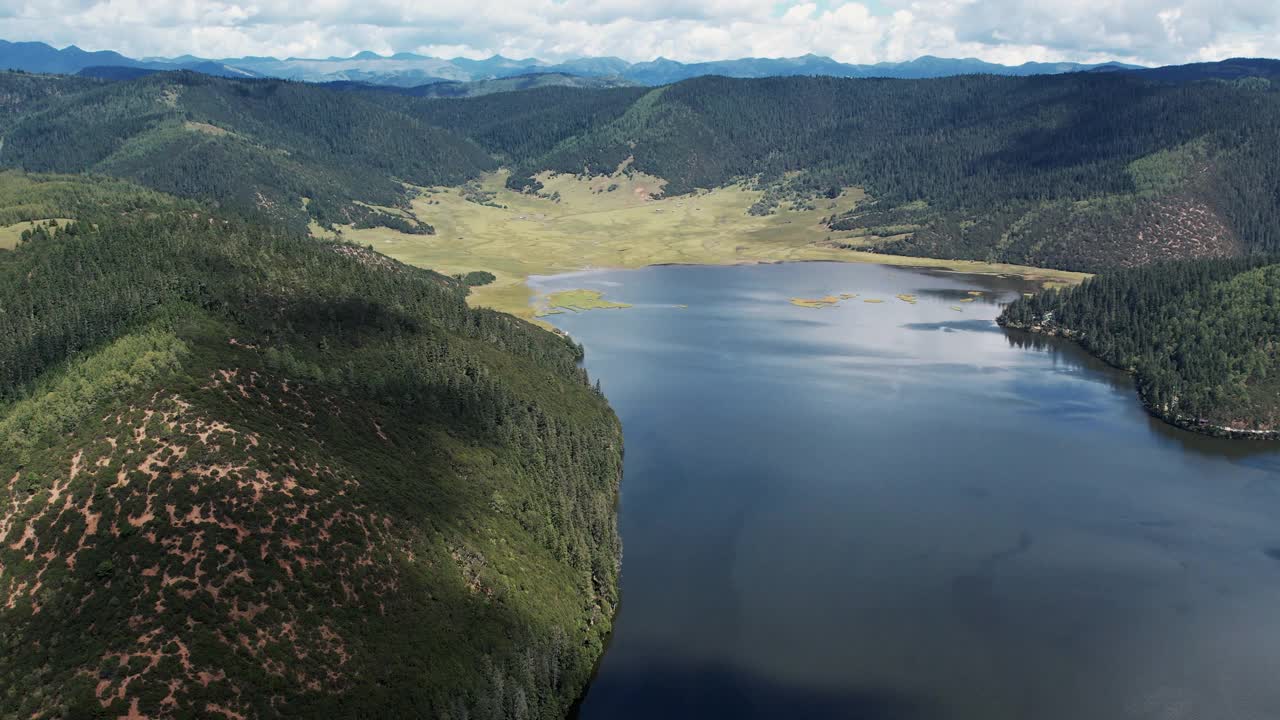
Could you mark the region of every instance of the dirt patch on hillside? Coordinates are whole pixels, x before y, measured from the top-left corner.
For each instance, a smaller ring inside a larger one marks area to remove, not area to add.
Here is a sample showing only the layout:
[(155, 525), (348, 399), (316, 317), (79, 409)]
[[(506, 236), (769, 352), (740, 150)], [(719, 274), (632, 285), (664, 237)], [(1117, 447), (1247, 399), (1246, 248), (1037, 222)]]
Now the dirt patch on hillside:
[[(337, 693), (350, 685), (349, 670), (359, 639), (346, 636), (333, 616), (344, 608), (383, 613), (383, 599), (401, 587), (395, 548), (404, 547), (390, 518), (369, 510), (357, 499), (358, 481), (309, 458), (314, 448), (282, 447), (235, 423), (206, 416), (180, 396), (157, 394), (146, 407), (135, 407), (107, 419), (114, 433), (78, 450), (45, 489), (30, 494), (18, 490), (26, 479), (20, 471), (7, 480), (7, 501), (0, 509), (0, 604), (6, 612), (41, 614), (47, 576), (83, 576), (92, 589), (74, 613), (102, 613), (105, 600), (124, 612), (129, 633), (83, 671), (104, 714), (128, 718), (212, 715), (236, 718), (250, 714), (235, 678), (251, 671), (277, 678), (290, 693)], [(330, 409), (335, 401), (291, 381), (229, 367), (214, 373), (204, 390), (245, 406), (254, 415), (272, 415), (296, 421)], [(132, 549), (101, 561), (104, 541)], [(31, 571), (6, 572), (13, 563), (29, 564)], [(226, 663), (227, 654), (235, 658), (236, 673)], [(92, 568), (82, 559), (92, 553)]]

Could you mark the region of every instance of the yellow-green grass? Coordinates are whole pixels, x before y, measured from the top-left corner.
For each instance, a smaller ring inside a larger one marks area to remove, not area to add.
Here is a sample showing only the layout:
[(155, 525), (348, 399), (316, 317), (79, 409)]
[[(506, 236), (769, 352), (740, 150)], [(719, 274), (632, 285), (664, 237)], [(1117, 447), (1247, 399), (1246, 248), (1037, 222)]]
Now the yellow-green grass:
[(568, 175), (540, 176), (545, 188), (538, 197), (505, 189), (505, 171), (481, 178), (481, 188), (494, 193), (494, 207), (467, 201), (458, 188), (425, 188), (412, 205), (414, 216), (436, 228), (436, 235), (410, 235), (386, 228), (357, 229), (342, 227), (344, 236), (404, 262), (452, 274), (486, 269), (497, 277), (494, 283), (473, 289), (470, 302), (531, 318), (535, 314), (526, 278), (593, 268), (635, 268), (658, 264), (727, 264), (823, 260), (935, 267), (954, 271), (1023, 276), (1043, 282), (1078, 283), (1086, 275), (1009, 265), (892, 256), (835, 247), (826, 240), (855, 244), (860, 232), (832, 232), (820, 223), (822, 217), (850, 209), (864, 198), (860, 189), (848, 189), (833, 201), (818, 201), (812, 211), (780, 210), (772, 216), (750, 216), (746, 211), (763, 193), (736, 186), (688, 195), (652, 199), (664, 181), (639, 174), (584, 178)]
[(614, 302), (603, 299), (602, 293), (594, 290), (576, 289), (564, 291), (554, 292), (545, 297), (545, 308), (537, 313), (541, 315), (554, 314), (563, 310), (568, 310), (576, 312), (599, 309), (620, 309), (632, 307), (631, 304)]
[(333, 240), (340, 239), (341, 235), (325, 228), (313, 219), (309, 223), (309, 230), (312, 237), (328, 240)]
[(226, 129), (211, 124), (200, 122), (188, 121), (183, 124), (184, 129), (189, 131), (207, 134), (215, 136), (222, 136), (232, 134)]
[(51, 218), (31, 221), (26, 221), (6, 226), (0, 227), (0, 249), (14, 249), (20, 241), (22, 233), (27, 230), (31, 230), (38, 225), (47, 225), (52, 220), (61, 226), (73, 221), (66, 218)]
[(815, 309), (837, 305), (843, 298), (829, 295), (821, 298), (802, 298), (796, 297), (790, 298), (790, 304), (801, 307)]

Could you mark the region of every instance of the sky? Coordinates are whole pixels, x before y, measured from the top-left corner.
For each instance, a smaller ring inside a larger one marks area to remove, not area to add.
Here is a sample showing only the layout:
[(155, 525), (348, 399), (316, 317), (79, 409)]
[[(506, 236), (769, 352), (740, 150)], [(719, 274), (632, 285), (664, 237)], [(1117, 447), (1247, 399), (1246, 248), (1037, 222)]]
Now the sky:
[(72, 43), (89, 50), (112, 49), (133, 57), (192, 55), (211, 58), (263, 55), (307, 57), (348, 56), (364, 49), (385, 54), (402, 51), (445, 57), (535, 57), (552, 61), (584, 56), (615, 56), (634, 61), (664, 57), (688, 62), (745, 57), (790, 57), (813, 53), (855, 63), (910, 60), (919, 56), (972, 57), (1009, 64), (1031, 61), (1125, 61), (1156, 65), (1249, 56), (1280, 57), (1280, 0), (825, 0), (807, 1), (723, 0), (305, 0), (0, 0), (0, 39), (39, 40), (61, 47)]

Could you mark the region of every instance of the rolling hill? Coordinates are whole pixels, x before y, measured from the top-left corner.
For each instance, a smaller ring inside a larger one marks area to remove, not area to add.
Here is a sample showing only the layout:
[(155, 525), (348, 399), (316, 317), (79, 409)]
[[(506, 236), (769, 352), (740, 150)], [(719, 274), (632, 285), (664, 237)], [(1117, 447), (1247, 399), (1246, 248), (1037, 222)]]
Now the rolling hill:
[(1246, 258), (1185, 261), (1105, 273), (1076, 287), (1020, 300), (1007, 307), (999, 319), (1003, 326), (1072, 339), (1110, 364), (1134, 373), (1143, 404), (1154, 414), (1171, 423), (1203, 433), (1244, 438), (1280, 437), (1280, 358), (1275, 351), (1280, 342), (1280, 266), (1275, 257), (1257, 256)]
[(10, 73), (0, 76), (9, 104), (0, 165), (38, 172), (92, 172), (124, 177), (179, 196), (212, 200), (233, 211), (265, 213), (300, 228), (311, 220), (430, 233), (430, 221), (405, 214), (407, 186), (458, 185), (504, 163), (514, 169), (510, 185), (536, 190), (540, 172), (606, 175), (623, 166), (664, 180), (667, 195), (746, 182), (766, 190), (759, 212), (853, 186), (865, 187), (872, 201), (827, 219), (835, 241), (887, 253), (992, 261), (1089, 271), (1179, 257), (1223, 256), (1280, 249), (1279, 92), (1271, 79), (1241, 72), (1266, 73), (1270, 64), (1229, 62), (1194, 73), (1228, 75), (1236, 79), (1169, 82), (1126, 71), (1019, 77), (969, 76), (918, 81), (800, 77), (752, 79), (703, 77), (656, 89), (543, 87), (445, 101), (415, 95), (484, 90), (449, 85), (392, 91), (352, 84), (326, 88), (282, 81), (217, 79), (190, 73), (160, 73), (125, 82), (96, 83)]
[(455, 184), (495, 166), (493, 160), (471, 141), (454, 132), (424, 125), (420, 121), (352, 94), (281, 81), (228, 81), (189, 72), (149, 75), (129, 82), (97, 83), (11, 73), (0, 75), (0, 91), (21, 101), (26, 114), (5, 127), (0, 165), (35, 172), (90, 172), (131, 179), (152, 188), (184, 197), (206, 199), (235, 212), (261, 214), (303, 230), (312, 218), (322, 223), (387, 224), (411, 232), (431, 232), (431, 227), (405, 220), (394, 211), (409, 196), (404, 184)]
[(8, 73), (0, 78), (11, 101), (0, 165), (38, 172), (94, 172), (132, 179), (151, 188), (292, 223), (383, 225), (407, 232), (431, 233), (431, 221), (405, 212), (412, 186), (457, 186), (502, 164), (512, 167), (511, 187), (537, 190), (539, 172), (606, 175), (622, 167), (664, 180), (668, 196), (745, 182), (766, 192), (754, 212), (772, 212), (783, 203), (805, 203), (848, 186), (864, 187), (871, 200), (826, 218), (835, 243), (884, 253), (986, 261), (1089, 271), (1183, 257), (1211, 257), (1280, 249), (1280, 90), (1266, 77), (1169, 83), (1128, 71), (1020, 77), (969, 76), (919, 81), (798, 77), (756, 79), (700, 78), (657, 89), (544, 87), (445, 101), (357, 85), (329, 88), (272, 80), (237, 81), (172, 72), (106, 84)]
[[(1221, 61), (1197, 63), (1150, 68), (1131, 68), (1126, 71), (1144, 78), (1172, 82), (1190, 82), (1206, 80), (1238, 80), (1246, 78), (1266, 78), (1274, 81), (1280, 78), (1280, 60), (1260, 58), (1234, 58)], [(1098, 72), (1115, 71), (1113, 67), (1102, 66), (1091, 71)]]
[[(864, 187), (873, 201), (828, 219), (833, 234), (861, 230), (850, 246), (898, 254), (971, 259), (1089, 271), (1179, 257), (1225, 256), (1280, 248), (1280, 90), (1266, 78), (1172, 84), (1123, 73), (1077, 74), (1020, 78), (973, 76), (920, 81), (777, 78), (753, 80), (704, 77), (630, 97), (617, 90), (613, 101), (630, 103), (621, 113), (613, 105), (584, 131), (567, 119), (529, 128), (524, 119), (542, 100), (536, 95), (504, 94), (406, 110), (425, 122), (462, 131), (515, 167), (511, 186), (536, 189), (539, 172), (607, 174), (621, 166), (664, 179), (668, 195), (745, 181), (768, 191), (760, 212), (769, 212), (783, 202), (804, 202), (852, 185)], [(598, 97), (561, 98), (546, 113), (572, 119)]]
[(277, 227), (230, 217), (120, 181), (0, 173), (0, 219), (23, 230), (17, 249), (0, 251), (0, 667), (0, 686), (25, 690), (0, 694), (0, 713), (7, 717), (562, 717), (584, 686), (610, 628), (620, 556), (613, 514), (622, 460), (619, 423), (578, 366), (581, 349), (560, 337), (499, 313), (469, 309), (460, 283), (350, 245), (323, 242)]

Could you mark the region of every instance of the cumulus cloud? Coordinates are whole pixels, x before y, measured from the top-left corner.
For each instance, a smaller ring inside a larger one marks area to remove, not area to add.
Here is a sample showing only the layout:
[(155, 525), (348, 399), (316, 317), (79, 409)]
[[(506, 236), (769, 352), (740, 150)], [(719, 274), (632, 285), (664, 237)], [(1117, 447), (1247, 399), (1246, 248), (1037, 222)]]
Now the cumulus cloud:
[(88, 49), (113, 49), (135, 56), (193, 54), (213, 58), (247, 55), (308, 56), (348, 55), (360, 50), (479, 57), (495, 54), (556, 60), (579, 56), (615, 55), (632, 61), (663, 57), (694, 61), (751, 56), (778, 57), (817, 53), (848, 62), (902, 61), (927, 54), (1005, 62), (1117, 59), (1155, 64), (1207, 60), (1244, 55), (1280, 56), (1280, 2), (1273, 0), (766, 0), (526, 0), (517, 3), (500, 0), (247, 0), (0, 0), (0, 37), (12, 40), (43, 40), (59, 46), (74, 43)]

